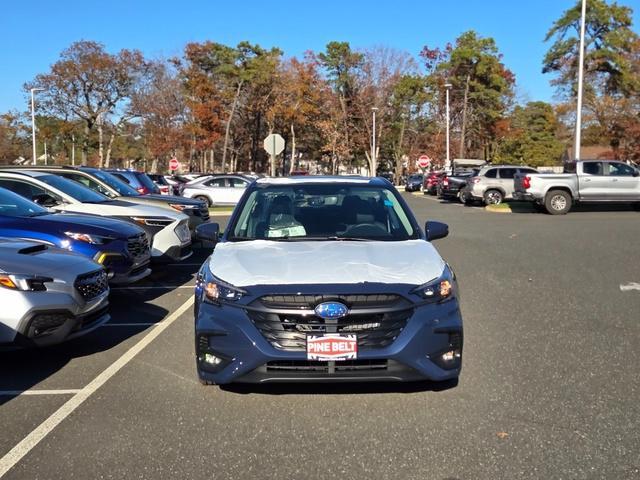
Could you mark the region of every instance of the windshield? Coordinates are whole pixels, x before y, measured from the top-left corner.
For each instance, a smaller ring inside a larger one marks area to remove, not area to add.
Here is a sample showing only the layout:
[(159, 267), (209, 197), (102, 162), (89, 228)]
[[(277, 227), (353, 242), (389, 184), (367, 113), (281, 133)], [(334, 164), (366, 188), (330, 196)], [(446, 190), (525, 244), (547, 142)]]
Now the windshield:
[(151, 192), (154, 193), (160, 193), (158, 186), (144, 173), (138, 172), (135, 174), (138, 181)]
[(82, 203), (102, 203), (110, 200), (109, 198), (86, 187), (77, 182), (55, 175), (44, 175), (36, 177), (41, 181), (59, 190), (78, 201)]
[(3, 188), (0, 188), (0, 215), (15, 217), (29, 217), (48, 214), (48, 210), (26, 199), (21, 196)]
[(96, 171), (91, 171), (92, 175), (99, 179), (115, 190), (121, 196), (141, 196), (136, 190), (120, 180), (116, 177), (110, 173), (99, 170), (94, 170)]
[(409, 177), (409, 180), (422, 180), (423, 178), (423, 176), (418, 174), (414, 174)]
[(397, 241), (418, 238), (418, 233), (412, 223), (408, 214), (390, 189), (368, 185), (357, 185), (316, 184), (287, 186), (275, 185), (255, 188), (242, 206), (237, 220), (230, 230), (229, 241), (263, 239), (292, 241), (301, 240), (337, 240), (344, 239)]

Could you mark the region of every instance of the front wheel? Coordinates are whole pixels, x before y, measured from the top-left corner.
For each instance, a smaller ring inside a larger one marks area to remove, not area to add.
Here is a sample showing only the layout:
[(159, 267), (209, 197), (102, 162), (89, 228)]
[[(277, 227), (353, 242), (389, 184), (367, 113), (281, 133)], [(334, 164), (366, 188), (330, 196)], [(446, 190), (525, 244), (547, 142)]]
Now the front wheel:
[(209, 208), (212, 206), (211, 203), (210, 199), (206, 196), (202, 195), (199, 195), (194, 197), (194, 200), (197, 200), (202, 202)]
[(485, 192), (484, 197), (484, 201), (485, 205), (497, 205), (502, 203), (503, 199), (503, 195), (500, 191), (496, 190), (489, 190)]
[(548, 213), (554, 215), (560, 215), (568, 213), (571, 208), (572, 204), (572, 199), (571, 195), (567, 192), (562, 190), (555, 190), (548, 192), (545, 198), (545, 208)]

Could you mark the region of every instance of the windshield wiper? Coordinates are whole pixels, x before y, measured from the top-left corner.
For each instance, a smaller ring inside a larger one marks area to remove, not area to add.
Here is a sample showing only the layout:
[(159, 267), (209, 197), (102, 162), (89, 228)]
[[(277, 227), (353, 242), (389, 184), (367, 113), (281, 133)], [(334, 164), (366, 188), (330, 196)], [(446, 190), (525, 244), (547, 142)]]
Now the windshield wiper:
[(371, 241), (371, 239), (365, 238), (352, 237), (330, 236), (293, 236), (285, 235), (280, 237), (272, 237), (266, 238), (266, 240), (279, 241)]

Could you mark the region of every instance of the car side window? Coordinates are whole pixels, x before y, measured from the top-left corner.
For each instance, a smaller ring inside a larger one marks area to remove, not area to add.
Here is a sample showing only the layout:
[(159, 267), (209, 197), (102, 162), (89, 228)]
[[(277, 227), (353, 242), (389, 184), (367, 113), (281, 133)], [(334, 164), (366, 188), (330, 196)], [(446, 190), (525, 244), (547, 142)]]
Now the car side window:
[(602, 162), (584, 162), (583, 165), (583, 172), (584, 174), (593, 175), (599, 175), (599, 176), (603, 175), (603, 173)]
[(224, 178), (216, 178), (206, 182), (205, 185), (209, 187), (213, 187), (217, 188), (224, 187), (226, 186), (226, 182)]
[(513, 168), (503, 168), (499, 170), (501, 179), (513, 179), (515, 175), (517, 169)]
[(6, 179), (2, 178), (4, 179), (0, 179), (0, 187), (5, 188), (21, 196), (30, 200), (35, 196), (41, 194), (47, 193), (43, 188), (18, 180), (10, 179)]
[(606, 167), (609, 176), (633, 176), (635, 171), (632, 167), (622, 163), (607, 163)]
[(231, 187), (235, 188), (239, 188), (243, 189), (247, 187), (249, 183), (241, 179), (235, 178), (231, 178), (229, 179), (230, 185)]
[(65, 173), (61, 176), (77, 182), (93, 190), (103, 194), (110, 197), (114, 195), (92, 179), (83, 175), (72, 173)]
[(518, 172), (524, 174), (529, 174), (529, 173), (533, 174), (538, 173), (535, 169), (529, 168), (520, 168), (519, 167)]
[(490, 178), (497, 178), (497, 169), (490, 169), (485, 173), (485, 177)]
[(119, 179), (128, 185), (132, 184), (131, 183), (130, 180), (123, 175), (119, 173), (115, 172), (110, 172), (114, 175)]

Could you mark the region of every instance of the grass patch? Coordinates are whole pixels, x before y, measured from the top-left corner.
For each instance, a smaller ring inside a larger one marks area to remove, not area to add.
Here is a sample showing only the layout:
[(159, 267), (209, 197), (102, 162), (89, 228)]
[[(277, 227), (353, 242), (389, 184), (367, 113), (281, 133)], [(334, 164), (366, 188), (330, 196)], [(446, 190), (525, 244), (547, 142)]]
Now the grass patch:
[(233, 207), (225, 206), (215, 206), (209, 208), (209, 212), (211, 216), (218, 215), (230, 215), (233, 211)]

